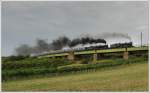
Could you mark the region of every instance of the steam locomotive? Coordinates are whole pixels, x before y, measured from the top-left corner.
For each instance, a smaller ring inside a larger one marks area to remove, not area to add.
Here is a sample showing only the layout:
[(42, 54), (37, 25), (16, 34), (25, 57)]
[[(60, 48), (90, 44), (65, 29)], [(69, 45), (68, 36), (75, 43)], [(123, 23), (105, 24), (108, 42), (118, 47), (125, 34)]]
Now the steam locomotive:
[(118, 43), (110, 45), (110, 48), (124, 48), (129, 47), (133, 47), (132, 42), (128, 42), (130, 43)]

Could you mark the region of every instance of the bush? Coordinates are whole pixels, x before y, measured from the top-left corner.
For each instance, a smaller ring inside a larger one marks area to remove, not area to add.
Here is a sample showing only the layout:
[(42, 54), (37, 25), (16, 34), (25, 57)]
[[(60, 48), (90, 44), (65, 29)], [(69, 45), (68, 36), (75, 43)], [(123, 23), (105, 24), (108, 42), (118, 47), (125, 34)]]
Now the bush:
[(79, 62), (82, 64), (88, 64), (89, 63), (89, 59), (83, 59)]
[(11, 56), (7, 57), (2, 57), (2, 61), (4, 62), (11, 61), (15, 61), (22, 60), (26, 58), (29, 58), (29, 56)]
[(76, 64), (63, 66), (59, 66), (57, 69), (58, 72), (65, 72), (78, 71), (82, 70), (93, 69), (107, 67), (115, 66), (124, 64), (128, 64), (140, 62), (144, 62), (148, 59), (145, 59), (142, 57), (138, 58), (134, 58), (127, 60), (122, 59), (118, 59), (111, 61), (109, 59), (109, 62), (105, 62), (104, 60), (104, 62), (100, 62), (91, 64)]
[(71, 64), (71, 62), (65, 59), (56, 59), (42, 58), (38, 59), (40, 58), (31, 58), (27, 59), (19, 61), (15, 61), (11, 62), (11, 61), (6, 62), (2, 62), (2, 69), (16, 69), (25, 68), (40, 67), (47, 67), (45, 68), (54, 67), (58, 67), (59, 66)]
[(43, 75), (49, 73), (55, 73), (57, 71), (56, 68), (32, 68), (28, 69), (24, 69), (12, 70), (3, 70), (2, 73), (2, 77), (5, 81), (6, 78), (13, 77), (23, 76), (36, 75)]
[(66, 65), (68, 65), (74, 63), (66, 59), (52, 59), (48, 61), (51, 65), (51, 67), (56, 67)]
[(57, 71), (60, 72), (65, 72), (76, 71), (84, 69), (85, 66), (86, 68), (86, 64), (73, 64), (71, 65), (61, 66), (57, 68)]

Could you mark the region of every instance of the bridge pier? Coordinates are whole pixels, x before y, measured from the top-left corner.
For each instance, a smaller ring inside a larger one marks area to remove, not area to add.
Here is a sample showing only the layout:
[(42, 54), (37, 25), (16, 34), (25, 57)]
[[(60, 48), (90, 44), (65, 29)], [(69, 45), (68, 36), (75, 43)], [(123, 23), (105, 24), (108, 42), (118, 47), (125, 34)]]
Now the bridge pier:
[(125, 51), (123, 54), (123, 59), (127, 60), (129, 55), (128, 51)]
[(52, 57), (51, 58), (55, 59), (53, 58), (57, 58), (54, 56)]
[(72, 51), (70, 52), (69, 52), (67, 57), (68, 59), (69, 60), (74, 61), (75, 59), (74, 52)]
[(97, 53), (94, 53), (93, 56), (93, 62), (96, 62), (98, 58), (98, 57)]

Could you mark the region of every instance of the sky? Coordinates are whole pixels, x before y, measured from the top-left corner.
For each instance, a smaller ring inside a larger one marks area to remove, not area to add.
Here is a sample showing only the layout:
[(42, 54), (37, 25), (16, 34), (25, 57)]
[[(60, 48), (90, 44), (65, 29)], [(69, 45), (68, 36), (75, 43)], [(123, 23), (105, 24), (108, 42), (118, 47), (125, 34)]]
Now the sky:
[[(14, 54), (14, 49), (22, 44), (27, 44), (33, 46), (35, 45), (35, 39), (43, 39), (48, 41), (46, 42), (52, 42), (52, 40), (64, 35), (72, 39), (78, 37), (85, 34), (89, 34), (95, 36), (102, 35), (106, 33), (121, 33), (129, 35), (134, 45), (140, 45), (140, 34), (142, 31), (143, 39), (143, 44), (148, 44), (148, 34), (149, 36), (148, 27), (148, 1), (20, 1), (22, 2), (16, 1), (2, 1), (2, 12), (1, 16), (2, 20), (2, 28), (1, 32), (2, 38), (2, 56), (8, 56)], [(112, 42), (116, 40), (121, 43), (122, 39), (115, 38), (113, 39), (108, 39), (107, 42)]]

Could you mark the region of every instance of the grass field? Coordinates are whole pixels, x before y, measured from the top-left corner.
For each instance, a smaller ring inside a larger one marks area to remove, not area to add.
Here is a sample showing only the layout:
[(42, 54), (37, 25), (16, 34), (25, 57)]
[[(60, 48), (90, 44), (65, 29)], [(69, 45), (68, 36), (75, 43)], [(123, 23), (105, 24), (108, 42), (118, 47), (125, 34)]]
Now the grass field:
[(74, 74), (70, 74), (61, 76), (49, 77), (48, 76), (39, 78), (35, 78), (20, 80), (10, 81), (2, 82), (2, 91), (148, 91), (148, 66), (147, 62), (145, 63), (138, 63), (127, 65), (123, 65), (115, 67), (110, 67), (106, 69), (102, 69), (98, 70), (95, 72), (82, 72)]

